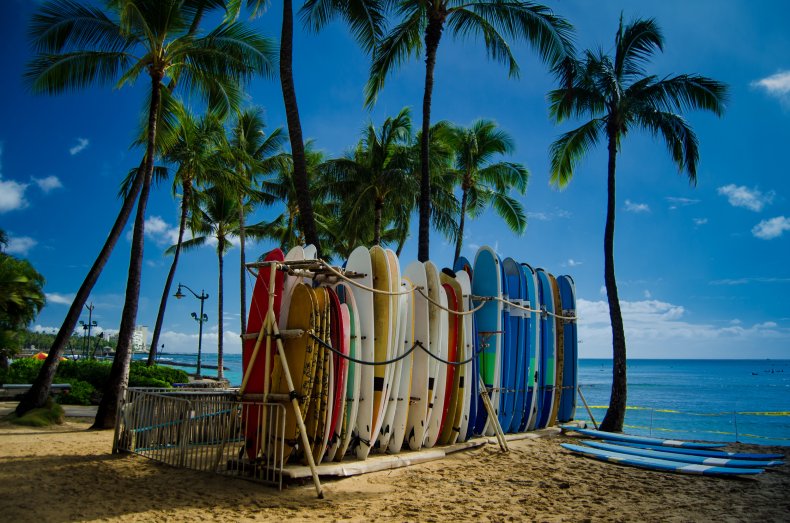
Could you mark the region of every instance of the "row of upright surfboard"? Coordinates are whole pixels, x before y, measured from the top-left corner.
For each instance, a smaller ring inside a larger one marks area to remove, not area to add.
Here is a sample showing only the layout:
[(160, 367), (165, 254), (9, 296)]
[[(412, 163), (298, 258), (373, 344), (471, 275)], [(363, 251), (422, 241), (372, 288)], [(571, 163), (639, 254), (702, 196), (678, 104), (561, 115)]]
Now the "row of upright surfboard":
[[(285, 458), (311, 452), (316, 462), (343, 459), (348, 453), (364, 460), (373, 449), (390, 453), (456, 443), (477, 435), (492, 435), (495, 429), (480, 399), (481, 377), (503, 432), (520, 432), (574, 419), (577, 376), (577, 347), (574, 282), (568, 275), (556, 278), (544, 271), (508, 258), (502, 261), (490, 247), (480, 248), (473, 264), (461, 257), (451, 270), (415, 261), (402, 269), (395, 252), (378, 246), (354, 249), (344, 267), (354, 278), (323, 284), (276, 270), (273, 309), (280, 330), (309, 332), (307, 336), (283, 338), (284, 351), (311, 448), (301, 448), (297, 422), (291, 409), (287, 409), (285, 432)], [(270, 265), (264, 265), (258, 273), (250, 307), (247, 333), (260, 333), (269, 303)], [(255, 340), (248, 337), (243, 347), (243, 369), (249, 376), (245, 393), (265, 393), (265, 357), (252, 358)], [(315, 258), (314, 249), (297, 247), (285, 254), (277, 248), (265, 255), (268, 262), (297, 262)], [(279, 358), (272, 358), (269, 393), (291, 393)], [(247, 457), (254, 460), (260, 451), (260, 424), (252, 419), (245, 428)]]

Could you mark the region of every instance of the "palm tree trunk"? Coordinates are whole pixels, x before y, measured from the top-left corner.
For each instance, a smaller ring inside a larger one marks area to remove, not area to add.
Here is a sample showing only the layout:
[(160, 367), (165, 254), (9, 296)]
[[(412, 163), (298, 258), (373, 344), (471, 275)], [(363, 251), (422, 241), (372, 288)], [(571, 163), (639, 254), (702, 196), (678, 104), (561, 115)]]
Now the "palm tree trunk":
[(181, 212), (178, 237), (177, 242), (170, 269), (168, 273), (162, 295), (155, 325), (152, 336), (147, 365), (150, 366), (155, 363), (158, 349), (158, 344), (169, 294), (180, 255), (186, 224), (188, 212), (188, 207), (191, 201), (192, 185), (191, 180), (185, 180), (182, 184), (182, 193)]
[(431, 105), (436, 52), (442, 35), (444, 19), (431, 17), (428, 23), (425, 34), (426, 54), (426, 69), (423, 104), (423, 113), (420, 158), (421, 169), (420, 184), (418, 238), (418, 260), (424, 262), (429, 260), (429, 256), (431, 201), (429, 151)]
[(153, 72), (151, 76), (152, 86), (151, 103), (149, 113), (144, 182), (140, 193), (135, 220), (126, 291), (126, 296), (119, 331), (118, 343), (109, 378), (92, 427), (96, 429), (109, 429), (114, 428), (117, 416), (118, 402), (128, 382), (129, 367), (132, 353), (131, 343), (138, 310), (143, 256), (145, 215), (153, 171), (157, 122), (161, 97), (161, 85), (162, 73)]
[(240, 252), (240, 320), (241, 334), (246, 333), (246, 282), (245, 278), (246, 268), (245, 243), (245, 218), (243, 197), (239, 196), (239, 230)]
[(605, 283), (609, 306), (612, 329), (613, 351), (613, 377), (609, 408), (600, 426), (601, 430), (616, 432), (622, 431), (627, 402), (626, 357), (626, 347), (624, 329), (615, 276), (613, 248), (614, 244), (615, 212), (616, 205), (615, 180), (617, 145), (617, 136), (610, 130), (608, 148), (608, 198), (604, 242), (605, 270)]
[(374, 208), (374, 234), (373, 245), (380, 245), (381, 241), (382, 216), (384, 205), (383, 200), (379, 198), (376, 198)]
[(90, 294), (110, 256), (127, 223), (143, 184), (145, 163), (142, 161), (129, 192), (124, 199), (123, 204), (103, 246), (80, 287), (50, 348), (48, 356), (31, 387), (23, 396), (16, 408), (16, 414), (20, 416), (32, 409), (43, 407), (50, 393), (50, 388), (57, 370), (58, 364)]
[(289, 133), (294, 170), (293, 174), (295, 191), (300, 213), (300, 223), (307, 243), (315, 245), (320, 257), (321, 253), (320, 244), (314, 217), (311, 197), (309, 189), (303, 138), (293, 76), (292, 62), (293, 46), (293, 23), (292, 0), (284, 0), (280, 53), (280, 77)]
[(224, 241), (221, 240), (218, 244), (218, 264), (219, 268), (218, 287), (218, 318), (217, 316), (218, 330), (217, 380), (223, 380), (223, 293), (223, 287), (224, 247)]
[(460, 211), (459, 226), (458, 234), (456, 242), (456, 246), (455, 250), (454, 261), (460, 257), (463, 239), (464, 228), (465, 224), (465, 216), (468, 200), (468, 190), (462, 187), (462, 198)]

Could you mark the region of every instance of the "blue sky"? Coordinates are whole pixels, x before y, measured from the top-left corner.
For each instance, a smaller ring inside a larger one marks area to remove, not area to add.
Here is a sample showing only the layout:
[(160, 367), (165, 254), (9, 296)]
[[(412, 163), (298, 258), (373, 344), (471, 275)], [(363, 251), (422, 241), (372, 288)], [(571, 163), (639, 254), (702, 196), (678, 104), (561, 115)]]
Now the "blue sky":
[[(699, 73), (728, 83), (732, 94), (724, 117), (694, 112), (687, 115), (702, 144), (697, 188), (677, 173), (662, 144), (636, 131), (625, 139), (618, 162), (618, 195), (615, 257), (629, 353), (633, 358), (790, 358), (790, 309), (786, 296), (790, 288), (790, 180), (787, 153), (790, 140), (790, 4), (783, 1), (707, 1), (625, 2), (577, 0), (547, 3), (575, 26), (577, 47), (611, 50), (618, 17), (655, 17), (664, 31), (667, 46), (648, 68), (653, 74)], [(140, 161), (142, 152), (128, 148), (140, 120), (145, 82), (118, 90), (102, 87), (56, 96), (32, 96), (23, 85), (22, 72), (31, 55), (26, 30), (35, 3), (17, 0), (3, 3), (0, 24), (3, 115), (0, 119), (0, 226), (10, 234), (9, 252), (28, 257), (46, 278), (47, 305), (36, 322), (36, 328), (60, 327), (70, 302), (102, 244), (120, 205), (116, 195), (120, 178)], [(570, 273), (578, 283), (581, 357), (610, 357), (611, 343), (603, 281), (603, 232), (605, 205), (606, 148), (600, 146), (581, 164), (570, 186), (561, 192), (548, 185), (548, 145), (576, 122), (555, 126), (549, 121), (546, 94), (553, 80), (526, 45), (512, 45), (521, 68), (520, 79), (509, 79), (503, 66), (488, 61), (479, 41), (458, 42), (445, 35), (438, 53), (432, 120), (446, 119), (466, 126), (479, 117), (493, 119), (514, 137), (517, 152), (508, 160), (526, 164), (532, 173), (523, 203), (530, 215), (526, 234), (517, 238), (490, 214), (468, 224), (464, 255), (473, 258), (476, 246), (493, 245), (500, 253), (559, 274)], [(417, 59), (391, 77), (372, 112), (363, 109), (363, 90), (369, 62), (338, 23), (316, 35), (297, 30), (294, 60), (295, 78), (304, 134), (331, 157), (354, 145), (368, 119), (378, 124), (407, 105), (419, 116), (425, 65)], [(170, 259), (163, 254), (175, 234), (177, 211), (168, 183), (156, 188), (150, 200), (139, 322), (152, 327)], [(123, 301), (130, 242), (122, 238), (93, 293), (94, 317), (103, 329), (117, 330)], [(209, 352), (216, 342), (217, 257), (209, 247), (183, 256), (175, 279), (211, 295), (206, 305), (210, 326), (203, 343)], [(199, 306), (194, 299), (169, 302), (162, 341), (168, 351), (195, 351), (198, 325), (188, 316)], [(226, 257), (225, 315), (226, 351), (239, 352), (238, 248)], [(278, 80), (260, 80), (248, 87), (250, 102), (264, 108), (270, 129), (286, 125)], [(280, 10), (275, 4), (268, 14), (252, 23), (264, 33), (279, 39)], [(453, 247), (434, 234), (430, 256), (441, 266), (450, 265)], [(401, 257), (404, 265), (416, 257), (416, 228)], [(273, 245), (251, 245), (251, 256), (267, 251)], [(261, 220), (281, 211), (276, 207), (258, 212)]]

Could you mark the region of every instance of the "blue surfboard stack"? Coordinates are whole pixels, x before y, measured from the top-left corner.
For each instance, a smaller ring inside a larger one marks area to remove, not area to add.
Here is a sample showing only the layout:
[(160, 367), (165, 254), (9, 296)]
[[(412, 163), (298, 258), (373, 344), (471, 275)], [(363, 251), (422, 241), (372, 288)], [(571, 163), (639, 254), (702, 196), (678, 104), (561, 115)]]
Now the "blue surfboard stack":
[(563, 430), (570, 430), (596, 439), (580, 441), (583, 445), (561, 443), (562, 447), (576, 454), (603, 461), (652, 470), (689, 474), (725, 476), (755, 475), (763, 472), (766, 468), (784, 465), (780, 454), (734, 453), (717, 450), (711, 450), (724, 445), (716, 443), (694, 442), (675, 440), (666, 440), (579, 428), (572, 426), (563, 426)]
[[(475, 357), (470, 386), (475, 387), (468, 428), (468, 435), (493, 434), (493, 428), (479, 395), (480, 377), (486, 388), (504, 433), (515, 433), (542, 428), (574, 419), (576, 407), (578, 344), (576, 332), (576, 305), (574, 280), (569, 276), (554, 277), (547, 272), (511, 258), (502, 259), (491, 247), (480, 247), (472, 263), (467, 258), (459, 258), (453, 265), (453, 271), (467, 271), (471, 277), (473, 297), (488, 297), (488, 300), (473, 300), (474, 307), (480, 307), (473, 316)], [(562, 359), (562, 369), (556, 368)]]

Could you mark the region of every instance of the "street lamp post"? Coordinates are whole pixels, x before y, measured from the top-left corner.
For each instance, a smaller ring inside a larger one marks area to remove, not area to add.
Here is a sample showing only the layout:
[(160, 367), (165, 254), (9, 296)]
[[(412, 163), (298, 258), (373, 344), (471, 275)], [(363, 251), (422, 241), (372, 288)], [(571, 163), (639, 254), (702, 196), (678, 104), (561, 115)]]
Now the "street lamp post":
[(204, 301), (210, 296), (202, 290), (200, 295), (199, 295), (186, 285), (179, 283), (178, 286), (177, 291), (174, 295), (175, 299), (180, 299), (185, 296), (182, 292), (182, 287), (186, 289), (196, 298), (200, 301), (200, 313), (199, 317), (194, 311), (191, 315), (199, 324), (199, 339), (196, 370), (196, 378), (201, 378), (201, 364), (202, 342), (202, 333), (203, 323), (207, 321), (208, 319), (207, 315), (203, 313), (204, 305)]
[(92, 320), (92, 312), (95, 308), (92, 303), (89, 305), (85, 305), (89, 312), (89, 318), (87, 324), (80, 320), (79, 323), (82, 327), (84, 332), (83, 345), (83, 353), (86, 358), (88, 356), (87, 345), (87, 341), (91, 336), (90, 332), (92, 327), (97, 327), (97, 322)]

